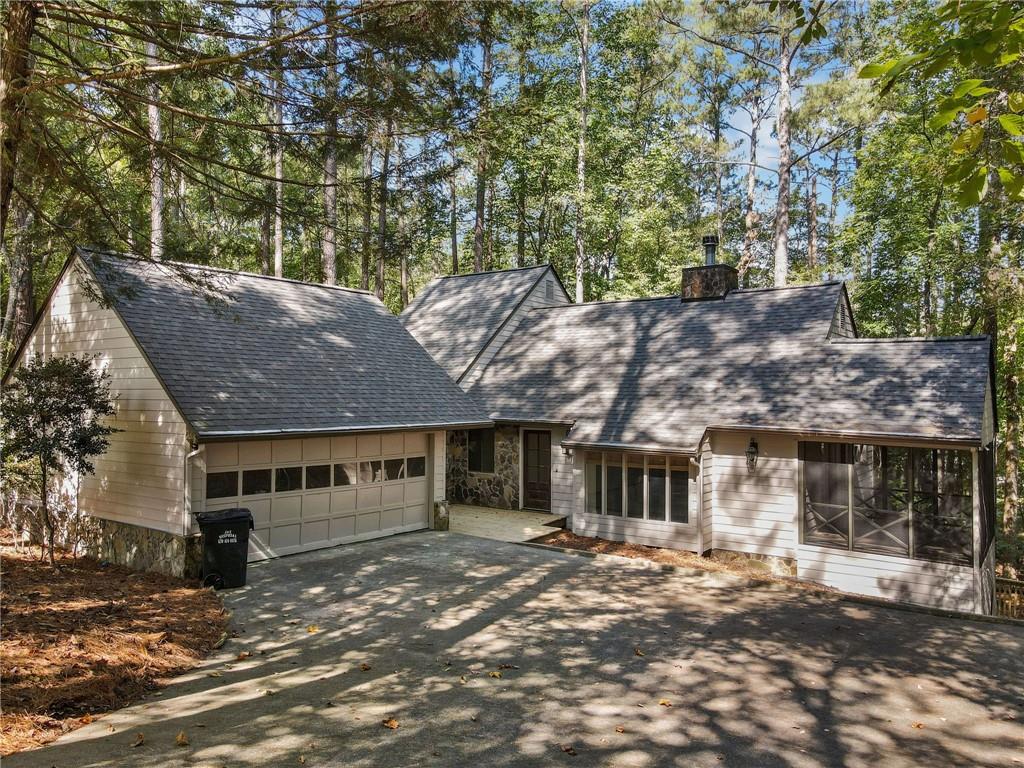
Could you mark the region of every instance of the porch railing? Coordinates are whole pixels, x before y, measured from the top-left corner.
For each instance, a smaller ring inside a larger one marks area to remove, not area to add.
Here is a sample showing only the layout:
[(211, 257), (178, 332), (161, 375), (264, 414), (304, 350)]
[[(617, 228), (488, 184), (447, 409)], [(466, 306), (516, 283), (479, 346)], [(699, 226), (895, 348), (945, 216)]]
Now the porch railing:
[(1015, 580), (1006, 578), (996, 578), (995, 591), (996, 615), (1024, 620), (1024, 581)]

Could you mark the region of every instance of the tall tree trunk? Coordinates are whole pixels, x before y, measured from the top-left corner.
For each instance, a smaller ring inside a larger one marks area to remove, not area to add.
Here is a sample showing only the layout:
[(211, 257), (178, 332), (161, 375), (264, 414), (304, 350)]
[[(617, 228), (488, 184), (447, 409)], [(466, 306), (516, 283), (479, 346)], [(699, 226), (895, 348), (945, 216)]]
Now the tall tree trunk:
[(807, 265), (813, 281), (818, 267), (818, 225), (817, 208), (818, 204), (817, 195), (817, 175), (813, 168), (808, 163), (807, 220), (808, 232)]
[(491, 8), (484, 9), (480, 24), (480, 42), (482, 49), (482, 86), (481, 101), (477, 123), (477, 139), (476, 198), (474, 229), (474, 271), (482, 272), (485, 246), (485, 215), (488, 166), (489, 136), (490, 129), (489, 118), (493, 71), (493, 43), (491, 31)]
[[(1024, 536), (1024, 521), (1020, 517), (1020, 448), (1021, 426), (1020, 379), (1021, 362), (1018, 353), (1017, 338), (1019, 338), (1019, 329), (1014, 322), (1004, 333), (1002, 356), (1004, 432), (1003, 444), (1004, 458), (1003, 504), (1003, 531), (1009, 537)], [(1015, 565), (1019, 570), (1024, 564), (1019, 562)]]
[(3, 243), (13, 190), (18, 151), (24, 136), (24, 123), (25, 103), (23, 94), (17, 90), (28, 82), (31, 74), (30, 42), (33, 36), (36, 19), (40, 9), (36, 2), (6, 2), (0, 45), (0, 243)]
[(584, 303), (584, 283), (586, 264), (584, 221), (584, 212), (586, 188), (586, 139), (588, 120), (588, 86), (590, 3), (585, 1), (582, 5), (582, 15), (578, 30), (579, 97), (580, 101), (577, 158), (577, 190), (574, 226), (575, 256), (575, 303)]
[(372, 217), (373, 193), (372, 189), (373, 175), (373, 149), (369, 131), (363, 141), (363, 159), (362, 180), (363, 194), (362, 217), (361, 262), (360, 289), (369, 291), (370, 277)]
[[(284, 73), (282, 53), (278, 45), (275, 52), (276, 69), (274, 74), (273, 93), (273, 109), (274, 135), (273, 150), (275, 203), (274, 208), (274, 274), (278, 277), (283, 277), (283, 248), (284, 244), (283, 221), (284, 186), (283, 181), (283, 87)], [(280, 36), (282, 23), (280, 5), (276, 4), (272, 6), (272, 14), (274, 34)]]
[[(743, 253), (737, 268), (740, 278), (746, 285), (746, 275), (754, 261), (754, 246), (756, 242), (758, 233), (758, 215), (755, 207), (756, 199), (756, 177), (758, 153), (758, 133), (760, 122), (756, 120), (749, 135), (750, 146), (749, 153), (749, 162), (746, 178), (744, 231)], [(754, 114), (761, 114), (758, 110)]]
[(788, 241), (790, 214), (790, 193), (792, 165), (791, 125), (791, 85), (790, 76), (791, 54), (789, 30), (783, 28), (780, 34), (780, 42), (777, 120), (777, 135), (779, 150), (778, 173), (779, 177), (773, 245), (774, 261), (774, 286), (782, 287), (787, 284), (788, 272)]
[(832, 160), (829, 178), (831, 184), (827, 230), (828, 243), (827, 268), (827, 278), (830, 279), (834, 273), (838, 255), (836, 232), (839, 197), (839, 157), (840, 153), (837, 149), (832, 155)]
[[(163, 160), (161, 155), (162, 151), (162, 131), (160, 110), (157, 104), (159, 97), (159, 87), (154, 76), (147, 87), (149, 102), (147, 106), (150, 165), (150, 258), (156, 260), (163, 258), (164, 242), (164, 221), (163, 216), (165, 200)], [(148, 40), (145, 44), (147, 64), (151, 66), (158, 64), (156, 43)]]
[[(329, 60), (325, 75), (325, 142), (323, 199), (325, 223), (322, 251), (322, 268), (324, 284), (335, 285), (337, 281), (337, 199), (338, 181), (337, 164), (338, 124), (337, 107), (339, 82), (338, 63), (339, 51), (337, 26), (331, 26), (328, 30), (326, 53)], [(328, 0), (325, 7), (325, 16), (332, 25), (336, 24), (337, 4), (334, 0)]]
[(719, 241), (720, 247), (724, 246), (724, 214), (723, 191), (723, 167), (720, 154), (722, 131), (722, 100), (720, 91), (716, 83), (715, 94), (715, 103), (713, 107), (713, 120), (714, 164), (715, 190), (716, 234)]
[(929, 232), (926, 250), (926, 263), (924, 267), (924, 284), (922, 292), (924, 306), (923, 317), (923, 330), (926, 335), (932, 336), (936, 335), (937, 328), (935, 319), (937, 310), (933, 297), (935, 288), (932, 277), (934, 270), (938, 233), (937, 228), (942, 196), (942, 190), (941, 185), (937, 192), (928, 216), (928, 228)]
[(375, 291), (378, 299), (384, 300), (385, 264), (387, 245), (387, 219), (388, 185), (391, 144), (394, 127), (393, 119), (390, 115), (386, 121), (385, 133), (383, 139), (382, 160), (379, 190), (378, 219), (378, 251), (376, 267), (376, 276)]
[[(527, 154), (527, 133), (523, 130), (520, 142), (516, 186), (516, 266), (522, 268), (526, 263), (526, 173), (525, 165)], [(525, 99), (527, 54), (525, 39), (518, 52), (518, 63), (517, 104), (522, 105)]]
[(272, 185), (266, 185), (264, 196), (263, 212), (261, 218), (259, 252), (261, 273), (269, 276), (272, 272), (271, 249), (272, 251), (273, 207), (273, 190)]
[(458, 166), (454, 136), (449, 133), (449, 141), (452, 165), (449, 180), (449, 194), (450, 198), (449, 213), (449, 229), (451, 264), (451, 274), (459, 274), (458, 233), (458, 207), (457, 178)]
[(27, 204), (15, 205), (14, 226), (14, 235), (10, 238), (3, 251), (7, 267), (9, 285), (2, 329), (0, 331), (0, 362), (6, 363), (10, 354), (20, 346), (35, 319), (35, 307), (33, 277), (33, 263), (30, 235), (34, 214)]

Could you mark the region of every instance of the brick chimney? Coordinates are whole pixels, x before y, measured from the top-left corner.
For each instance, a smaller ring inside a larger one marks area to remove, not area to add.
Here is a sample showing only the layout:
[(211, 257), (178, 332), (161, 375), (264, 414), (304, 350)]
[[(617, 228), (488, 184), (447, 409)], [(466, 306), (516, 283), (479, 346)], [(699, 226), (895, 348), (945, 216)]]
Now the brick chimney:
[(722, 298), (730, 291), (738, 288), (738, 271), (731, 266), (716, 263), (718, 239), (714, 234), (702, 237), (705, 253), (705, 265), (682, 269), (681, 296), (682, 301)]

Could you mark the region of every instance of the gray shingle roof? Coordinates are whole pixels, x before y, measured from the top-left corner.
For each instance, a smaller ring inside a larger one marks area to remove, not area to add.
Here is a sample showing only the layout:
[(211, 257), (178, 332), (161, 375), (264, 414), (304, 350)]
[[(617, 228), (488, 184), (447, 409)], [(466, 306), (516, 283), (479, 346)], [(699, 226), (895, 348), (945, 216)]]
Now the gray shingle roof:
[(473, 389), (498, 420), (576, 420), (568, 439), (582, 444), (643, 446), (694, 452), (706, 428), (730, 426), (979, 440), (989, 365), (987, 338), (948, 340), (827, 340), (827, 335), (842, 288), (838, 283), (785, 289), (735, 291), (724, 299), (682, 303), (678, 297), (578, 305), (531, 310), (516, 335), (503, 346)]
[(400, 317), (408, 330), (455, 380), (462, 376), (519, 303), (523, 301), (550, 267), (542, 265), (527, 268), (442, 277), (428, 284), (403, 312)]
[[(185, 417), (201, 438), (236, 433), (277, 433), (334, 432), (479, 423), (489, 421), (485, 411), (456, 385), (380, 302), (366, 292), (185, 265), (161, 265), (133, 258), (80, 250), (79, 254), (135, 337)], [(177, 275), (204, 281), (216, 301)]]

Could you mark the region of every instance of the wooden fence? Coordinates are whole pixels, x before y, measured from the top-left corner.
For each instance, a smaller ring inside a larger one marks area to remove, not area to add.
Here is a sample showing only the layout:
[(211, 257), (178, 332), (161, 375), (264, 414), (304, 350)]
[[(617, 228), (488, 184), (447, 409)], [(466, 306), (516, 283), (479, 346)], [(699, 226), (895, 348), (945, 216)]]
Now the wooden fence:
[(996, 615), (1019, 619), (1024, 619), (1024, 581), (1002, 578), (996, 578), (995, 596), (996, 600)]

